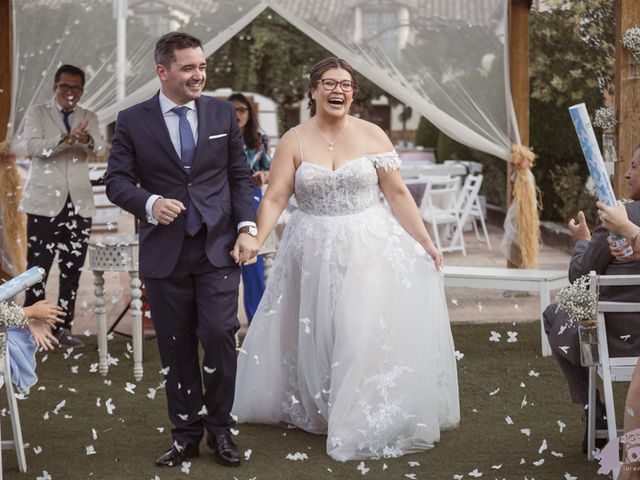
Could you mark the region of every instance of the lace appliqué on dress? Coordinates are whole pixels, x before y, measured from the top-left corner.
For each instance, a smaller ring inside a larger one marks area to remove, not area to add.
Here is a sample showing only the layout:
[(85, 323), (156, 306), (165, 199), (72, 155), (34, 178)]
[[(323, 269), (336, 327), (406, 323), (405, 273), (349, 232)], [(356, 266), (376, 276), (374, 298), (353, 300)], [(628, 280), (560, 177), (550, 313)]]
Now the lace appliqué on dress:
[(394, 365), (392, 356), (393, 352), (389, 338), (389, 330), (382, 317), (379, 322), (381, 334), (378, 341), (381, 353), (378, 372), (364, 379), (363, 387), (373, 386), (376, 390), (373, 398), (369, 389), (365, 395), (358, 389), (360, 397), (358, 404), (362, 407), (366, 420), (368, 428), (362, 431), (362, 439), (358, 445), (358, 450), (370, 452), (373, 456), (378, 458), (399, 457), (405, 453), (405, 444), (409, 442), (402, 436), (395, 437), (393, 445), (388, 443), (390, 437), (388, 432), (398, 423), (402, 424), (414, 416), (403, 409), (404, 397), (393, 390), (402, 374), (413, 372), (413, 368), (406, 366)]

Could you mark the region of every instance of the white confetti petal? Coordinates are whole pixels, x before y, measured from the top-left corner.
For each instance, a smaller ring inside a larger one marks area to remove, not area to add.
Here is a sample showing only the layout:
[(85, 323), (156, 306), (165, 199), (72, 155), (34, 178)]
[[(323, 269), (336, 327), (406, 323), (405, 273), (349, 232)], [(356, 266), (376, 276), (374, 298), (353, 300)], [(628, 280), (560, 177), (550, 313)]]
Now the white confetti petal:
[(548, 446), (546, 439), (543, 439), (543, 441), (541, 445), (538, 450), (538, 453), (541, 454), (546, 450), (547, 450)]
[(366, 475), (369, 472), (370, 468), (366, 467), (364, 461), (361, 461), (357, 467), (357, 470), (361, 472), (362, 475)]
[(286, 457), (287, 460), (296, 461), (302, 461), (308, 459), (308, 456), (304, 453), (298, 452), (294, 452), (296, 453), (288, 453)]

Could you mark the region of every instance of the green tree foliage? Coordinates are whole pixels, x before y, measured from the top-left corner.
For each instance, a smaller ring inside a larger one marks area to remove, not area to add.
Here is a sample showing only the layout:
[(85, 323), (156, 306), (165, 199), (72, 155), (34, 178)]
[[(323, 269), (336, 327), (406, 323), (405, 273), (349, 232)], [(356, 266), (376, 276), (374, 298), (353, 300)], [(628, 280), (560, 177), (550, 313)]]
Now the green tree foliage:
[[(280, 106), (279, 115), (281, 127), (285, 125), (286, 108), (290, 107), (302, 100), (306, 105), (306, 99), (309, 73), (314, 64), (323, 59), (334, 55), (271, 10), (267, 8), (247, 26), (211, 56), (207, 62), (207, 89), (228, 87), (234, 90), (251, 91), (270, 97)], [(365, 116), (371, 101), (386, 93), (367, 79), (360, 76), (356, 100), (362, 107)], [(391, 103), (397, 103), (396, 99), (390, 98)]]
[[(530, 18), (531, 36), (530, 75), (531, 100), (530, 109), (530, 142), (537, 156), (534, 172), (539, 188), (543, 194), (543, 219), (564, 221), (575, 213), (567, 210), (585, 203), (579, 198), (574, 198), (575, 194), (588, 195), (584, 187), (588, 172), (568, 111), (571, 105), (584, 102), (591, 114), (604, 105), (603, 92), (610, 87), (613, 76), (613, 3), (608, 0), (557, 1), (555, 8), (545, 11), (533, 11)], [(548, 175), (551, 171), (572, 173), (571, 182), (565, 182), (558, 189), (558, 176)]]
[(431, 122), (424, 117), (421, 117), (415, 134), (415, 145), (427, 148), (431, 148), (436, 149), (438, 141), (439, 131)]

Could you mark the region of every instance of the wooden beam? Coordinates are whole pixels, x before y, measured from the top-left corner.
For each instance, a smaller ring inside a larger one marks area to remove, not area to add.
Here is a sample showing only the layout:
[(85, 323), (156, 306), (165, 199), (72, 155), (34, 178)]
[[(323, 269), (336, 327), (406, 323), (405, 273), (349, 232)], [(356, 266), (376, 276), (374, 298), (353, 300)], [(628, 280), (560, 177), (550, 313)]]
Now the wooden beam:
[[(632, 68), (630, 54), (622, 45), (621, 39), (624, 32), (628, 29), (640, 25), (640, 3), (636, 0), (615, 0), (616, 12), (616, 64), (615, 87), (615, 100), (617, 120), (617, 156), (618, 160), (615, 165), (613, 183), (613, 189), (618, 199), (626, 198), (628, 194), (628, 187), (624, 178), (624, 172), (628, 169), (632, 156), (634, 147), (640, 142), (640, 76), (632, 77)], [(640, 70), (640, 64), (633, 68)]]
[(523, 145), (529, 145), (529, 18), (530, 0), (511, 0), (509, 12), (509, 39), (510, 85), (517, 123)]
[(13, 49), (12, 34), (13, 30), (12, 23), (12, 0), (0, 0), (0, 53), (0, 92), (0, 141), (4, 140), (7, 136), (8, 124), (10, 116), (11, 106), (12, 55)]
[[(527, 0), (510, 0), (509, 9), (509, 40), (510, 44), (509, 53), (510, 77), (510, 86), (516, 118), (522, 144), (529, 146), (529, 10), (531, 2)], [(507, 199), (510, 204), (512, 193), (511, 177), (512, 166), (508, 162), (507, 167)]]
[[(510, 76), (510, 87), (520, 138), (523, 145), (529, 146), (529, 12), (531, 5), (531, 0), (510, 0), (509, 7), (509, 54)], [(507, 162), (507, 204), (511, 204), (512, 196), (512, 164)], [(507, 267), (512, 268), (518, 267), (507, 260)]]
[[(0, 53), (0, 93), (0, 142), (6, 139), (11, 109), (11, 98), (12, 54), (13, 50), (12, 37), (13, 28), (12, 25), (12, 0), (0, 0)], [(10, 279), (11, 275), (0, 268), (0, 283)], [(3, 209), (0, 208), (0, 215)]]

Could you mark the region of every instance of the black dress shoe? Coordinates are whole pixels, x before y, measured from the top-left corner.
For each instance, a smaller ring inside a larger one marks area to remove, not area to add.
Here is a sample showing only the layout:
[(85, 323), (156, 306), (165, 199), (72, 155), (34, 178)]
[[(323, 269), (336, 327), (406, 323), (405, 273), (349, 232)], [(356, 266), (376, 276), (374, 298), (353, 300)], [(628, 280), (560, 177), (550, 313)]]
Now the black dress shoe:
[(158, 466), (172, 467), (180, 465), (191, 458), (199, 456), (199, 446), (191, 444), (174, 442), (175, 443), (154, 462)]
[(235, 444), (232, 439), (230, 433), (224, 433), (213, 436), (208, 436), (207, 441), (207, 445), (214, 450), (216, 462), (222, 465), (229, 466), (239, 466), (241, 462), (240, 455)]

